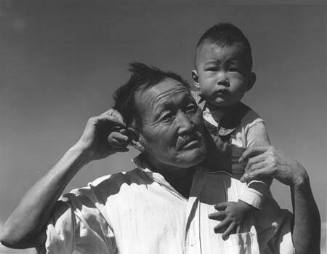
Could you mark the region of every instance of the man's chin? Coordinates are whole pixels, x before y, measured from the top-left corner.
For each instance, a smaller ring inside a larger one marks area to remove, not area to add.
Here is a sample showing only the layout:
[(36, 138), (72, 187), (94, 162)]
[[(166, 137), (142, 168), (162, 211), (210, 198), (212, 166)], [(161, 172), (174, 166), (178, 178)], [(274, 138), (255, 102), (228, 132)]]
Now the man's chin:
[(206, 149), (204, 148), (196, 148), (198, 149), (194, 149), (187, 151), (185, 151), (181, 156), (178, 161), (179, 166), (183, 168), (192, 167), (196, 166), (202, 162), (205, 159), (206, 155)]

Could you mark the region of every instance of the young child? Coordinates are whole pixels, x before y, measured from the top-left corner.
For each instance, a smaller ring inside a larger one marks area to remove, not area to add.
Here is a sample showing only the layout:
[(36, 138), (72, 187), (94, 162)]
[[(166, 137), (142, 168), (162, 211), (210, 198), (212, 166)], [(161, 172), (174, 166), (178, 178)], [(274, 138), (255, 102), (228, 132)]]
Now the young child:
[[(246, 148), (253, 146), (265, 146), (270, 145), (270, 143), (264, 121), (252, 109), (241, 102), (241, 100), (245, 93), (252, 88), (256, 80), (256, 76), (252, 69), (252, 57), (250, 43), (240, 29), (229, 23), (221, 23), (212, 27), (205, 32), (197, 43), (195, 58), (195, 70), (192, 71), (192, 77), (197, 88), (194, 93), (195, 97), (203, 111), (203, 115), (207, 129), (211, 136), (216, 149), (217, 156), (212, 156), (217, 158), (215, 167), (221, 170), (226, 170), (235, 177), (241, 177), (244, 173), (244, 164), (239, 163), (238, 160)], [(241, 223), (246, 213), (252, 210), (260, 209), (262, 201), (264, 195), (269, 193), (270, 180), (261, 179), (260, 181), (253, 181), (248, 183), (249, 191), (242, 193), (239, 202), (233, 203), (228, 203), (229, 205), (222, 207), (228, 217), (228, 223), (233, 226), (227, 227), (222, 237), (225, 238), (237, 228)]]

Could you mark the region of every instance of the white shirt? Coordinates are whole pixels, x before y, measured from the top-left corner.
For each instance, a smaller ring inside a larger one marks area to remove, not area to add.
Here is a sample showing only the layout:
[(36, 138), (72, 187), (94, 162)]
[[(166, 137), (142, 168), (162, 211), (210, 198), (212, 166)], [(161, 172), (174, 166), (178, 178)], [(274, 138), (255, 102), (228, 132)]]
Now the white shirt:
[[(189, 199), (185, 199), (159, 173), (155, 173), (146, 168), (140, 167), (131, 171), (102, 177), (89, 184), (87, 187), (75, 190), (63, 196), (62, 201), (69, 205), (68, 209), (57, 209), (47, 227), (47, 234), (46, 247), (47, 253), (81, 253), (162, 254), (190, 254), (249, 253), (254, 254), (259, 253), (259, 244), (261, 253), (294, 253), (294, 249), (292, 244), (290, 223), (291, 219), (289, 212), (279, 209), (275, 203), (268, 203), (254, 216), (247, 221), (240, 229), (238, 234), (232, 234), (227, 241), (223, 241), (220, 234), (215, 234), (213, 229), (219, 222), (209, 219), (207, 215), (215, 211), (213, 204), (226, 201), (237, 201), (240, 194), (248, 187), (236, 179), (232, 178), (224, 172), (208, 172), (200, 167), (195, 174)], [(268, 224), (265, 216), (271, 216)], [(274, 222), (270, 223), (274, 217)]]

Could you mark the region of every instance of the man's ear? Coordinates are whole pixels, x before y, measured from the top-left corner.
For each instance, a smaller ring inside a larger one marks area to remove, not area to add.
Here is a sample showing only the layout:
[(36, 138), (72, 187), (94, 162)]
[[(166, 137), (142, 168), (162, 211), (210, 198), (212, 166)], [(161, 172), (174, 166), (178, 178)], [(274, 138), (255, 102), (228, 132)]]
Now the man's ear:
[(193, 85), (197, 88), (199, 88), (199, 80), (198, 75), (196, 70), (192, 70), (192, 78), (194, 82), (193, 81)]
[(248, 91), (252, 88), (256, 81), (256, 74), (253, 72), (251, 72), (249, 76), (249, 78), (247, 87), (247, 91)]
[(140, 143), (141, 136), (138, 132), (137, 130), (132, 127), (128, 127), (129, 136), (130, 140), (130, 144), (136, 149), (142, 153), (145, 150), (143, 145), (141, 141)]

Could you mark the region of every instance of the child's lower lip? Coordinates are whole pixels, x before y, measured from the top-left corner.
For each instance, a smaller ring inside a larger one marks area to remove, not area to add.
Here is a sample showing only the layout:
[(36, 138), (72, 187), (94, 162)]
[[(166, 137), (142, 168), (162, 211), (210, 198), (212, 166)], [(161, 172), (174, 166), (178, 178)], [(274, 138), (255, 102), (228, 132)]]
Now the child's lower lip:
[(228, 91), (224, 90), (220, 91), (218, 91), (214, 94), (220, 96), (224, 96), (228, 95)]

